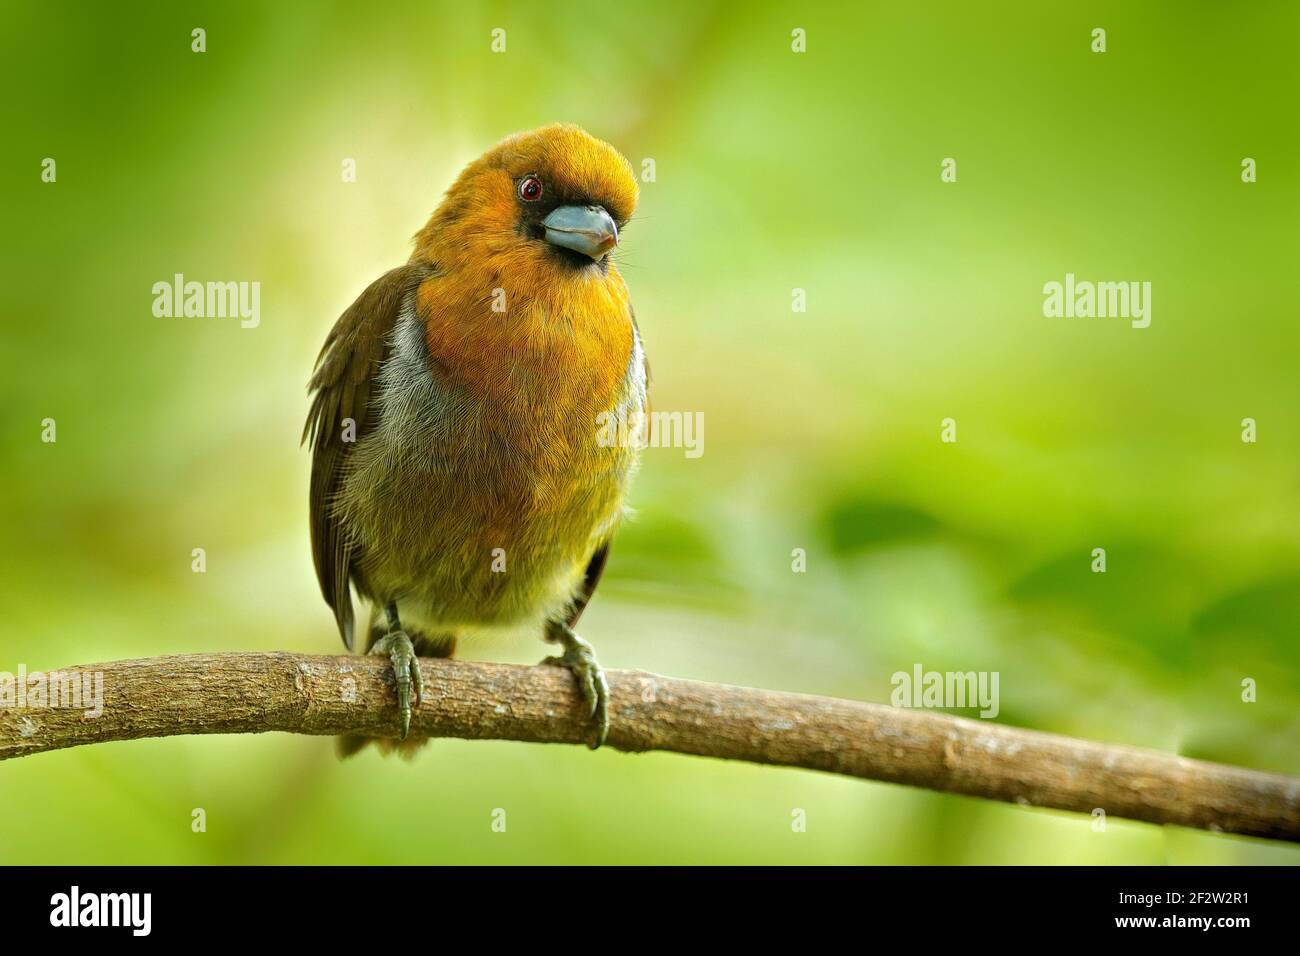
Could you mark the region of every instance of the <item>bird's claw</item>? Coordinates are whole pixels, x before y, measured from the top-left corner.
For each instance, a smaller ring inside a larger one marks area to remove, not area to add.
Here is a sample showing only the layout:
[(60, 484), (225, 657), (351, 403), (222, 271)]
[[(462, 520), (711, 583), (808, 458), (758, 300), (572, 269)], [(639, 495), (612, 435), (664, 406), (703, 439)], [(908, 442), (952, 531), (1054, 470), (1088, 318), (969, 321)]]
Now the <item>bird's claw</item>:
[(566, 625), (551, 624), (546, 639), (563, 644), (565, 649), (562, 655), (550, 656), (541, 661), (542, 665), (566, 667), (573, 673), (595, 726), (595, 737), (587, 746), (595, 750), (604, 743), (609, 729), (608, 705), (609, 701), (609, 689), (603, 670), (596, 660), (592, 646)]
[(408, 635), (399, 629), (389, 632), (371, 647), (369, 654), (388, 656), (393, 665), (401, 724), (400, 740), (405, 740), (408, 735), (413, 705), (418, 707), (424, 692), (421, 669), (412, 643)]

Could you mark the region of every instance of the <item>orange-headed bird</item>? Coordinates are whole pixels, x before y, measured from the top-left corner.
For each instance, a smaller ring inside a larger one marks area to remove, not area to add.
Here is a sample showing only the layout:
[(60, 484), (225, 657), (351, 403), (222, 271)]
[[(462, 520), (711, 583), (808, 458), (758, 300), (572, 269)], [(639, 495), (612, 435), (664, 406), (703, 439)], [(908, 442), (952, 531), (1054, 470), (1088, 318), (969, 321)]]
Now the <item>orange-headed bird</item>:
[[(504, 626), (535, 625), (564, 652), (543, 662), (572, 668), (594, 720), (593, 746), (600, 746), (608, 729), (608, 687), (591, 647), (572, 630), (600, 579), (635, 467), (648, 390), (648, 369), (625, 282), (610, 256), (637, 203), (638, 189), (630, 164), (616, 149), (573, 125), (553, 125), (507, 138), (464, 169), (415, 241), (410, 260), (372, 283), (337, 321), (324, 343), (310, 387), (314, 394), (304, 436), (313, 453), (310, 499), (311, 545), (319, 583), (349, 651), (355, 644), (350, 584), (371, 604), (367, 651), (388, 656), (394, 666), (403, 741), (423, 689), (417, 656), (451, 657), (457, 639)], [(619, 442), (600, 422), (629, 423)], [(345, 755), (366, 741), (353, 736), (340, 742)]]

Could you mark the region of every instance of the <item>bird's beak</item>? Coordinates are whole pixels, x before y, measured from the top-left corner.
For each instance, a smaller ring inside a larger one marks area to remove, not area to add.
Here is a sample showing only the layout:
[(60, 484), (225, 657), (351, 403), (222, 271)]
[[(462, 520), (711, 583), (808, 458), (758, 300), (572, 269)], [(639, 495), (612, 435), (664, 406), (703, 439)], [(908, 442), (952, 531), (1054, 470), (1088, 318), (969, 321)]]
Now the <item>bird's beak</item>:
[(601, 259), (618, 241), (617, 226), (607, 211), (601, 206), (561, 206), (552, 211), (543, 221), (546, 242), (585, 254), (594, 261)]

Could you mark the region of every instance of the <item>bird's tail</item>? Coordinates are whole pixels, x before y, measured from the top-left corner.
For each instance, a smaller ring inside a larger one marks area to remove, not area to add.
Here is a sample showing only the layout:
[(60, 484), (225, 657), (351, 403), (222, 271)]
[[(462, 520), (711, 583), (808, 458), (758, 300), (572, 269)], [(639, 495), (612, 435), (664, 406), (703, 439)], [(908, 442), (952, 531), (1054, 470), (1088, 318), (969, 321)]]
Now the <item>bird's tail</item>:
[[(348, 734), (336, 737), (336, 751), (340, 759), (351, 757), (373, 742), (384, 756), (395, 753), (406, 759), (412, 759), (427, 742), (429, 738), (419, 737), (409, 737), (403, 741), (392, 738), (374, 738), (356, 734)], [(450, 658), (455, 654), (456, 636), (451, 634), (427, 635), (405, 626), (403, 630), (411, 639), (417, 657)], [(367, 644), (367, 651), (380, 638), (384, 636), (385, 629), (373, 624)]]

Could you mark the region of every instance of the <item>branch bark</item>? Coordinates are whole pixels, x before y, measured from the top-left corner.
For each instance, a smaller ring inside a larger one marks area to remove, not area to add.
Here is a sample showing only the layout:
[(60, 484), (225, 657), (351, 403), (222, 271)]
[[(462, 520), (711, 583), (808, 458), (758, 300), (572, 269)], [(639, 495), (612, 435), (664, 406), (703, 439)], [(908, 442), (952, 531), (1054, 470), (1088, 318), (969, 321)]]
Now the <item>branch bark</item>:
[[(1099, 808), (1110, 816), (1300, 842), (1300, 779), (923, 711), (845, 700), (696, 682), (635, 671), (606, 671), (611, 691), (609, 747), (630, 752), (657, 750), (818, 770), (1015, 803), (1089, 813)], [(102, 674), (103, 710), (97, 718), (63, 706), (0, 707), (0, 760), (91, 743), (186, 734), (281, 732), (323, 735), (357, 733), (383, 738), (396, 736), (396, 708), (389, 663), (378, 657), (308, 656), (276, 652), (183, 655), (89, 665), (58, 672), (69, 677)], [(425, 699), (412, 715), (412, 735), (576, 744), (588, 741), (590, 727), (570, 675), (562, 668), (423, 659)]]

